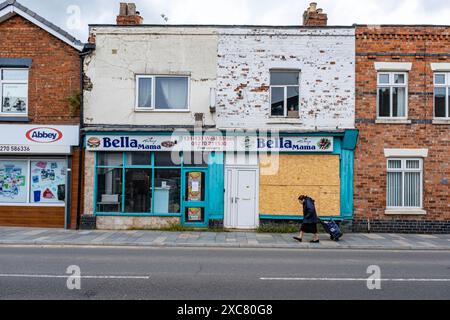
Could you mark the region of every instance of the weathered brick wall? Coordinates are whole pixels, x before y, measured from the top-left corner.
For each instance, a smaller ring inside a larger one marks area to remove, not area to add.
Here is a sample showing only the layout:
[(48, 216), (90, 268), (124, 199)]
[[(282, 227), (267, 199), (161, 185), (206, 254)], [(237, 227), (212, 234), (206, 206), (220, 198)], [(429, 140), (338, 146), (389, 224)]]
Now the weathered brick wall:
[[(338, 128), (354, 128), (354, 28), (303, 28), (219, 28), (217, 98), (217, 126), (221, 128), (235, 127), (252, 128), (280, 128), (302, 130), (332, 130)], [(301, 70), (301, 94), (300, 119), (278, 119), (270, 117), (271, 104), (270, 99), (270, 70), (274, 68), (289, 68)]]
[[(433, 124), (433, 89), (433, 74), (430, 63), (450, 62), (450, 28), (436, 27), (369, 27), (359, 26), (356, 31), (356, 121), (360, 134), (359, 143), (356, 151), (355, 168), (355, 220), (367, 219), (391, 221), (391, 223), (378, 223), (379, 229), (389, 224), (389, 231), (399, 230), (407, 225), (411, 227), (413, 222), (444, 221), (450, 219), (450, 163), (450, 124)], [(384, 148), (394, 148), (429, 149), (429, 156), (424, 161), (424, 208), (427, 212), (426, 216), (385, 216), (387, 163), (384, 153)], [(412, 69), (409, 73), (409, 113), (410, 124), (376, 124), (377, 106), (377, 73), (374, 66), (374, 62), (412, 62)], [(396, 230), (394, 221), (403, 222)], [(406, 225), (405, 221), (412, 222)]]
[(47, 124), (51, 123), (66, 124), (79, 124), (79, 109), (76, 114), (71, 114), (67, 99), (73, 92), (80, 91), (80, 58), (78, 52), (73, 48), (32, 23), (17, 15), (0, 24), (0, 58), (32, 58), (32, 64), (29, 74), (29, 89), (28, 93), (29, 115), (32, 123)]

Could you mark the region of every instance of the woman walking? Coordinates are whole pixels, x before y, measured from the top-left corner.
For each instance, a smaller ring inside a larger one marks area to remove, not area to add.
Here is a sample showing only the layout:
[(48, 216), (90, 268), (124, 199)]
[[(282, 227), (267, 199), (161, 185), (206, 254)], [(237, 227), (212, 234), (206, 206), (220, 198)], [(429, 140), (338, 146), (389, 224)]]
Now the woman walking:
[(298, 199), (300, 203), (303, 207), (303, 213), (304, 217), (303, 222), (301, 226), (300, 233), (299, 237), (294, 237), (295, 240), (302, 242), (305, 233), (313, 234), (313, 239), (310, 243), (318, 243), (320, 242), (317, 229), (317, 224), (319, 221), (315, 207), (315, 201), (311, 198), (302, 194)]

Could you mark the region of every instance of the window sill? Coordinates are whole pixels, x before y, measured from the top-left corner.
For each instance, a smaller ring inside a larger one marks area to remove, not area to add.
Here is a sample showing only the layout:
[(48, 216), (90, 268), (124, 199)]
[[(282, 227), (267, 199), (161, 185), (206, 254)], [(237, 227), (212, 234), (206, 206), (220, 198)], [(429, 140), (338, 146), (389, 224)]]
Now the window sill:
[(32, 120), (27, 116), (0, 116), (0, 122), (29, 122)]
[(374, 122), (377, 124), (411, 124), (412, 122), (411, 120), (405, 119), (383, 119), (379, 118)]
[(425, 210), (421, 209), (414, 209), (402, 208), (400, 209), (386, 209), (385, 211), (385, 215), (426, 215), (427, 213)]
[(439, 125), (449, 125), (450, 123), (450, 119), (446, 118), (438, 119), (440, 118), (435, 118), (434, 120), (433, 118), (432, 124)]
[(188, 109), (176, 110), (149, 110), (135, 109), (135, 112), (138, 113), (188, 113), (192, 112)]

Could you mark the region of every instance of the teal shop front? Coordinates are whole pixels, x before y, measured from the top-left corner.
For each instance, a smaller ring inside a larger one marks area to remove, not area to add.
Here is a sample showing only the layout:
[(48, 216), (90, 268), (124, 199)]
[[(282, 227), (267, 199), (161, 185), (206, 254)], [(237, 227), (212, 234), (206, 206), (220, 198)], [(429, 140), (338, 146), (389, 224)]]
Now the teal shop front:
[(85, 140), (86, 150), (93, 159), (94, 166), (93, 170), (92, 214), (96, 219), (98, 229), (128, 229), (165, 228), (181, 225), (188, 227), (205, 228), (223, 219), (224, 155), (215, 145), (220, 145), (220, 138), (210, 138), (205, 148), (205, 139), (192, 136), (177, 136), (164, 133), (88, 133)]

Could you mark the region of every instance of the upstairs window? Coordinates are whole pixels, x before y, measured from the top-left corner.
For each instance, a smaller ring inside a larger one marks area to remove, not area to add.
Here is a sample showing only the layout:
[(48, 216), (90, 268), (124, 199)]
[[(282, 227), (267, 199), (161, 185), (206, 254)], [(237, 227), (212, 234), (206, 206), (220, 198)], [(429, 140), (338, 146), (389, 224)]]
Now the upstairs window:
[(136, 109), (140, 111), (185, 111), (189, 110), (189, 77), (183, 76), (137, 76), (137, 80)]
[(271, 103), (271, 116), (276, 117), (280, 117), (299, 118), (300, 92), (300, 75), (299, 71), (271, 71), (270, 75), (271, 77), (270, 83)]
[(434, 112), (435, 118), (450, 118), (450, 73), (436, 73), (434, 77), (434, 87), (435, 85), (434, 92)]
[(407, 87), (408, 77), (407, 73), (389, 72), (378, 73), (377, 99), (378, 101), (378, 118), (400, 118), (407, 119)]
[(28, 112), (28, 69), (0, 69), (0, 86), (1, 106), (0, 115), (5, 116), (26, 116)]

